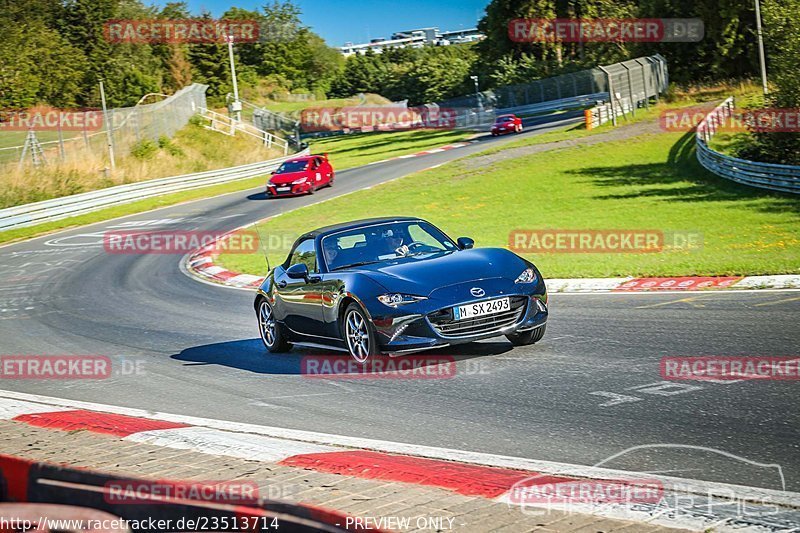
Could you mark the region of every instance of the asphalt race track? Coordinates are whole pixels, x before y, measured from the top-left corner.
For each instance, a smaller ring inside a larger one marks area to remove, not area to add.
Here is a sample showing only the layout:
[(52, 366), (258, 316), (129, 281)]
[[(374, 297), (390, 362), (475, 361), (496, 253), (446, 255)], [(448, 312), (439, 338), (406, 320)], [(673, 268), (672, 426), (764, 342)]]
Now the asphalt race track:
[[(0, 380), (0, 389), (203, 417), (569, 463), (654, 472), (683, 477), (781, 489), (779, 464), (789, 490), (800, 490), (800, 426), (796, 382), (663, 382), (658, 366), (663, 356), (720, 355), (800, 356), (800, 293), (791, 291), (670, 294), (552, 295), (549, 329), (540, 345), (515, 349), (503, 338), (437, 352), (457, 357), (457, 374), (449, 379), (318, 379), (300, 375), (300, 359), (310, 351), (297, 348), (288, 354), (268, 355), (258, 339), (251, 293), (198, 283), (180, 271), (177, 255), (108, 255), (102, 248), (102, 232), (152, 220), (151, 229), (226, 229), (414, 172), (518, 137), (484, 139), (465, 148), (338, 172), (335, 186), (308, 197), (265, 201), (261, 189), (238, 192), (84, 227), (8, 246), (0, 249), (0, 354), (107, 355), (114, 361), (115, 374), (104, 380), (62, 381)], [(527, 136), (546, 130), (553, 125), (530, 128)], [(678, 444), (677, 448), (631, 446)]]

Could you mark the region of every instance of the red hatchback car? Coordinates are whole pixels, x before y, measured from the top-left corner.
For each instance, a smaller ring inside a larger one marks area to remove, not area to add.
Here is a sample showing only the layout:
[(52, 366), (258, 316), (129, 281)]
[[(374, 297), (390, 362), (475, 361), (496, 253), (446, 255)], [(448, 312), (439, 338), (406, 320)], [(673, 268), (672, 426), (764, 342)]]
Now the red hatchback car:
[(504, 115), (500, 115), (496, 118), (494, 123), (491, 128), (491, 135), (494, 136), (507, 133), (520, 133), (523, 129), (522, 119), (513, 114), (508, 114)]
[(311, 155), (299, 157), (283, 162), (279, 168), (273, 173), (266, 186), (266, 192), (269, 197), (300, 195), (303, 194), (310, 194), (320, 188), (333, 185), (334, 179), (334, 171), (328, 159), (326, 154), (321, 155)]

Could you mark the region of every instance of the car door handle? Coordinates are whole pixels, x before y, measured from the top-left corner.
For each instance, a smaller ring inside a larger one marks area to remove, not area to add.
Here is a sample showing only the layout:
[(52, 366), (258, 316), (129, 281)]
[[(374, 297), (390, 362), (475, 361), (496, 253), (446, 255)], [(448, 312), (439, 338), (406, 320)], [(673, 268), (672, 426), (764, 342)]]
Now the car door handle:
[(288, 284), (285, 280), (281, 280), (277, 282), (278, 287), (281, 288), (285, 288)]

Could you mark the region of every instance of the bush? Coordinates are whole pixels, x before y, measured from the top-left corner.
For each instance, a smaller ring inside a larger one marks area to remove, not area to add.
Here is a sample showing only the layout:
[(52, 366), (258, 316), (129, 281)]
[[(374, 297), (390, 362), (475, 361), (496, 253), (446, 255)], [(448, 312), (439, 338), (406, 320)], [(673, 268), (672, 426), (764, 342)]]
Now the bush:
[(183, 150), (178, 146), (173, 143), (171, 139), (163, 135), (158, 138), (158, 144), (159, 148), (164, 149), (169, 155), (179, 157), (184, 155)]
[(800, 136), (794, 132), (786, 132), (752, 133), (746, 137), (744, 141), (737, 146), (735, 150), (736, 157), (753, 161), (791, 165), (800, 165)]
[(156, 143), (149, 139), (144, 139), (133, 145), (130, 152), (133, 157), (142, 160), (149, 160), (153, 158), (158, 151), (159, 147)]

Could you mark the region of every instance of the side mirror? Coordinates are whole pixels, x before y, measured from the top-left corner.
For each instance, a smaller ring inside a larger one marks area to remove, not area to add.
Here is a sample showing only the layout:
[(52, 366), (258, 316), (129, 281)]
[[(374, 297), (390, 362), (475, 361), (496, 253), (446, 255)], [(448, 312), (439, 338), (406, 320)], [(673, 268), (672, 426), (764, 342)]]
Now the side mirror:
[(464, 250), (465, 249), (470, 249), (474, 247), (474, 240), (468, 237), (459, 237), (457, 240), (457, 244), (459, 248), (460, 249)]
[(297, 263), (289, 267), (286, 272), (287, 276), (292, 279), (302, 279), (308, 281), (309, 277), (309, 273), (307, 265), (303, 263)]

